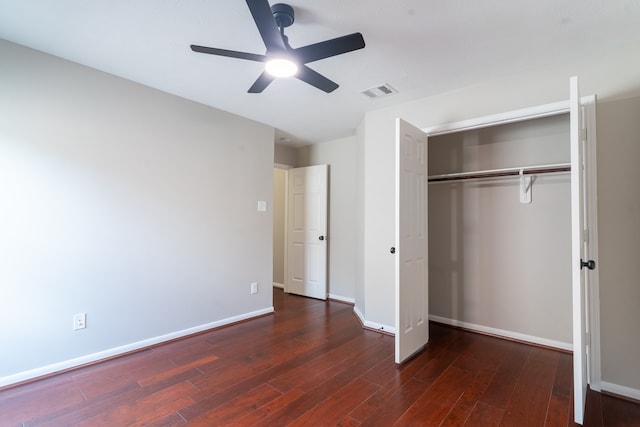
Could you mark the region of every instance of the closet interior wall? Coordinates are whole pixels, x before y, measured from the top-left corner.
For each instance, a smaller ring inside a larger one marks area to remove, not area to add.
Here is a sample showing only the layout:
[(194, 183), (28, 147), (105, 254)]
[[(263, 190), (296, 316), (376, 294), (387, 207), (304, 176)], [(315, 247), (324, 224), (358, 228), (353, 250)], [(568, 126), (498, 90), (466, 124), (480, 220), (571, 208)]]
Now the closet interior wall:
[[(520, 177), (503, 177), (429, 183), (429, 286), (431, 319), (563, 348), (570, 349), (572, 340), (570, 174), (566, 172), (532, 175), (532, 203), (520, 203)], [(570, 158), (568, 113), (555, 116), (429, 137), (429, 176), (435, 175), (537, 165), (568, 163)]]

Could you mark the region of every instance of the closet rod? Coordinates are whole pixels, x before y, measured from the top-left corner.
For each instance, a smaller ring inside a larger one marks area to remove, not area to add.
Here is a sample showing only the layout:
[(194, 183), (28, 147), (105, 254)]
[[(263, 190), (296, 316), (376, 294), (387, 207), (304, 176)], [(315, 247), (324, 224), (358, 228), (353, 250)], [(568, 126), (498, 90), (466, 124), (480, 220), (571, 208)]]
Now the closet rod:
[(428, 177), (428, 182), (438, 182), (458, 180), (474, 179), (500, 177), (513, 176), (519, 176), (521, 173), (525, 175), (536, 174), (550, 173), (567, 172), (571, 171), (571, 167), (570, 163), (561, 163), (559, 164), (554, 164), (518, 167), (468, 172), (451, 173), (447, 174), (432, 175)]

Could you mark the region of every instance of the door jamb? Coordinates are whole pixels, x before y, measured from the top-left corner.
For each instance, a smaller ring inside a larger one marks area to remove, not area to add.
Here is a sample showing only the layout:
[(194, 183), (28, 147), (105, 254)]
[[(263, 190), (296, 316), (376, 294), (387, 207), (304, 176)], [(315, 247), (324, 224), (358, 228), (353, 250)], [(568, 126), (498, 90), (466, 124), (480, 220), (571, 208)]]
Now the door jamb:
[[(588, 248), (590, 253), (585, 255), (590, 259), (599, 260), (598, 253), (597, 185), (596, 120), (596, 95), (582, 97), (583, 111), (583, 122), (585, 126), (587, 144), (585, 154), (588, 173), (586, 177), (587, 197), (588, 238), (589, 242)], [(597, 391), (601, 391), (601, 360), (599, 280), (599, 270), (598, 265), (595, 270), (589, 272), (587, 276), (587, 292), (589, 303), (587, 320), (589, 333), (588, 374), (588, 384), (591, 389)]]
[(284, 182), (284, 247), (284, 266), (283, 291), (288, 294), (288, 247), (287, 243), (288, 239), (288, 176), (288, 170), (294, 168), (294, 166), (284, 164), (274, 163), (274, 169), (281, 169), (285, 171)]

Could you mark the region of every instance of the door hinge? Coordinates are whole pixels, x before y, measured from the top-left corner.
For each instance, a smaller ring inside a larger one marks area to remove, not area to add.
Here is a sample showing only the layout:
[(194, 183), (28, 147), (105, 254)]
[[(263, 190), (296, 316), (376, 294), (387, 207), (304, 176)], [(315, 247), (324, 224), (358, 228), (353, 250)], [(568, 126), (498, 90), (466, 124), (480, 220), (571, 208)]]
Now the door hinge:
[(590, 333), (585, 333), (585, 342), (587, 346), (590, 346), (591, 344), (591, 337)]

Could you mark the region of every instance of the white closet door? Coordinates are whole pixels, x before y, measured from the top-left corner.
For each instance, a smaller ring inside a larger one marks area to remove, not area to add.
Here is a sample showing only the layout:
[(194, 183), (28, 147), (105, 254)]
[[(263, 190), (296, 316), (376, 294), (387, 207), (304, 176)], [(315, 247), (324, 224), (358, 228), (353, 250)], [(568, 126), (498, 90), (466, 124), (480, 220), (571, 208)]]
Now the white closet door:
[(585, 287), (585, 275), (588, 270), (595, 268), (595, 262), (585, 259), (588, 253), (585, 240), (587, 225), (585, 219), (585, 185), (586, 165), (584, 156), (586, 141), (582, 117), (582, 107), (579, 92), (577, 77), (571, 77), (570, 82), (570, 134), (571, 156), (571, 177), (572, 263), (572, 298), (573, 320), (574, 406), (575, 422), (581, 425), (583, 421), (588, 381), (587, 365), (588, 346), (587, 323), (587, 293)]
[(397, 118), (396, 125), (396, 204), (395, 208), (396, 234), (395, 261), (395, 294), (396, 308), (395, 363), (401, 363), (423, 348), (427, 344), (429, 336), (428, 310), (428, 182), (427, 135), (420, 130)]

